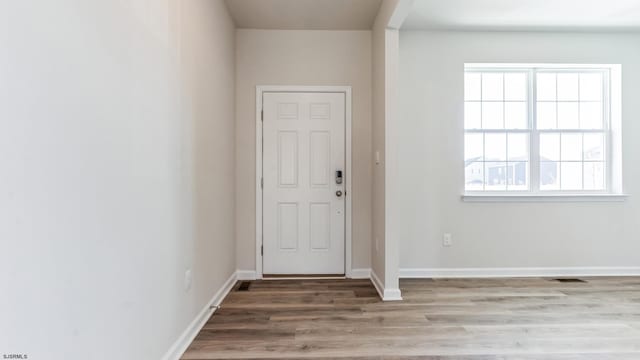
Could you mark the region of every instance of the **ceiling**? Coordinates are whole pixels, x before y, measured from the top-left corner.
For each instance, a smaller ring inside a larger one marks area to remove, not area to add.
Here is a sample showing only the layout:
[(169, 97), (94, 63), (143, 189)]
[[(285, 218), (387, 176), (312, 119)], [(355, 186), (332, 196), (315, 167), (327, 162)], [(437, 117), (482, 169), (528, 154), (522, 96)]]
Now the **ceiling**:
[(640, 31), (640, 0), (415, 0), (410, 14), (402, 26), (402, 30), (465, 30), (512, 31)]
[(367, 30), (371, 29), (382, 0), (225, 0), (237, 28), (260, 29), (305, 30)]

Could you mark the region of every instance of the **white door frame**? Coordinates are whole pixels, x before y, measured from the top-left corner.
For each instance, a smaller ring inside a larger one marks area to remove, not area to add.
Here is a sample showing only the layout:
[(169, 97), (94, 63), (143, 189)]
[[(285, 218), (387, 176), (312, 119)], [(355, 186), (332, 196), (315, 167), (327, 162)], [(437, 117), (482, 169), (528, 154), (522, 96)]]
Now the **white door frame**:
[(346, 203), (345, 214), (345, 276), (350, 279), (352, 272), (352, 191), (352, 134), (352, 119), (351, 86), (256, 86), (256, 180), (255, 184), (256, 194), (256, 277), (260, 280), (263, 276), (263, 261), (262, 254), (263, 232), (263, 192), (262, 185), (263, 163), (263, 129), (262, 122), (263, 94), (270, 92), (290, 92), (341, 93), (345, 94), (345, 143), (346, 178), (345, 199)]

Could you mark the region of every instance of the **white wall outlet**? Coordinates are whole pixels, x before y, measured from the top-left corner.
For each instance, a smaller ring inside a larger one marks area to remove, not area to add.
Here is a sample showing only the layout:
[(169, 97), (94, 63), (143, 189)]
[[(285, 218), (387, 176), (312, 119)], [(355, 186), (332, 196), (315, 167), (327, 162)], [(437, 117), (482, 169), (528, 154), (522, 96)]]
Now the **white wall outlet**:
[(448, 247), (452, 246), (452, 235), (449, 233), (445, 233), (443, 236), (443, 246)]
[(187, 269), (185, 272), (184, 277), (184, 288), (185, 292), (187, 292), (191, 289), (192, 283), (192, 274), (191, 269)]
[(380, 164), (380, 153), (379, 151), (375, 151), (375, 155), (374, 157), (375, 163), (376, 165)]

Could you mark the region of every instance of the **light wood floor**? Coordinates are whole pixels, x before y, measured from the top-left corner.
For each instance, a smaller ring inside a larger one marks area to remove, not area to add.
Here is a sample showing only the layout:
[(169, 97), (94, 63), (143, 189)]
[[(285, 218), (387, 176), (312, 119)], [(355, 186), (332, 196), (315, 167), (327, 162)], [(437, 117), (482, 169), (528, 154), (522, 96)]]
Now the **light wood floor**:
[(305, 280), (251, 281), (248, 290), (239, 290), (239, 283), (207, 323), (184, 355), (182, 359), (227, 359), (304, 358), (462, 360), (516, 359), (537, 360), (553, 359), (640, 360), (640, 278), (584, 278), (585, 283), (564, 283), (547, 279), (518, 279), (401, 280), (403, 301), (382, 303), (368, 280)]

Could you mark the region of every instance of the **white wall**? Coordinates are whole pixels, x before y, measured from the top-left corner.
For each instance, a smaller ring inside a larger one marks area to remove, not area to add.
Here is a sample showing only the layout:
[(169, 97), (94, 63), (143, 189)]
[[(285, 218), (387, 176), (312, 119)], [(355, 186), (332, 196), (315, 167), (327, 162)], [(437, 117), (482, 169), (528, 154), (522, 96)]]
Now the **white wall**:
[(236, 175), (237, 180), (236, 209), (237, 256), (238, 268), (242, 270), (255, 270), (255, 120), (255, 90), (257, 85), (352, 85), (352, 202), (353, 206), (352, 231), (352, 268), (370, 268), (371, 219), (371, 31), (312, 31), (246, 30), (238, 29), (236, 36), (237, 40), (236, 105), (237, 116), (236, 141), (237, 160)]
[[(94, 1), (64, 0), (53, 2), (24, 0), (0, 2), (0, 254), (0, 353), (25, 353), (32, 359), (160, 359), (197, 314), (235, 270), (234, 217), (234, 28), (222, 1), (192, 0), (184, 2), (175, 0)], [(184, 272), (190, 267), (194, 273), (191, 291), (183, 290)]]
[(372, 30), (372, 52), (371, 56), (372, 62), (372, 149), (374, 156), (378, 156), (378, 161), (374, 162), (373, 173), (372, 202), (372, 227), (373, 245), (371, 249), (371, 264), (373, 273), (384, 283), (385, 255), (385, 168), (386, 161), (385, 142), (385, 90), (386, 26), (393, 9), (388, 1), (383, 1)]
[(389, 300), (393, 298), (397, 300), (400, 296), (398, 277), (398, 243), (394, 231), (395, 225), (387, 226), (395, 215), (389, 211), (390, 204), (397, 201), (391, 197), (393, 190), (389, 192), (389, 186), (396, 181), (394, 171), (397, 164), (394, 159), (396, 148), (390, 149), (388, 139), (392, 134), (389, 130), (388, 123), (395, 121), (397, 113), (398, 50), (399, 30), (389, 27), (392, 22), (398, 26), (393, 19), (397, 17), (398, 7), (407, 5), (398, 0), (383, 0), (372, 30), (372, 83), (373, 105), (373, 132), (372, 141), (374, 157), (379, 159), (374, 166), (373, 177), (372, 208), (373, 236), (374, 245), (371, 252), (373, 280), (381, 283), (377, 286), (384, 288), (382, 297)]
[[(400, 229), (401, 249), (400, 268), (491, 268), (514, 267), (640, 267), (640, 243), (636, 228), (640, 213), (640, 142), (640, 104), (637, 100), (640, 86), (640, 34), (488, 33), (442, 32), (401, 32), (400, 44), (401, 80), (401, 119), (394, 123), (399, 166), (395, 187), (399, 199), (397, 211), (403, 214)], [(463, 203), (460, 199), (463, 189), (463, 66), (464, 62), (589, 63), (622, 64), (623, 86), (623, 151), (625, 189), (631, 196), (626, 203), (539, 203), (513, 204)], [(441, 247), (444, 232), (453, 233), (453, 247)]]

